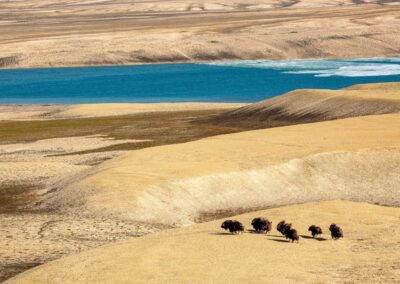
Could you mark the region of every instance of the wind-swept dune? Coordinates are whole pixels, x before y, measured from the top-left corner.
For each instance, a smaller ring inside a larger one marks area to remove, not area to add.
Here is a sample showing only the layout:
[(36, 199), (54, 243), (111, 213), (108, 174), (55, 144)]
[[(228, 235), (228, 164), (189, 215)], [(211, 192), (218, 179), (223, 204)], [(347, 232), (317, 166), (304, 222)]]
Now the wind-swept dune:
[(189, 224), (206, 214), (219, 214), (234, 211), (246, 211), (274, 206), (310, 201), (334, 199), (346, 199), (379, 203), (390, 205), (400, 205), (398, 199), (400, 184), (400, 115), (390, 115), (370, 116), (246, 132), (212, 137), (193, 142), (142, 149), (104, 163), (84, 179), (72, 182), (48, 195), (40, 204), (45, 208), (70, 208), (80, 213), (114, 216), (146, 222), (173, 225)]
[(233, 110), (228, 111), (212, 119), (215, 123), (233, 125), (244, 125), (259, 128), (287, 125), (298, 123), (304, 123), (367, 115), (396, 113), (400, 113), (400, 83), (381, 83), (379, 84), (373, 84), (357, 85), (339, 90), (326, 90), (310, 89), (296, 90), (280, 96), (269, 99)]
[[(252, 217), (265, 216), (273, 221), (273, 228), (282, 219), (291, 222), (301, 236), (299, 244), (290, 244), (274, 230), (268, 235), (246, 232), (241, 235), (230, 235), (220, 229), (221, 220), (200, 224), (185, 228), (170, 230), (92, 250), (55, 261), (26, 272), (5, 283), (194, 283), (294, 283), (396, 283), (400, 277), (400, 244), (397, 237), (400, 233), (400, 209), (367, 204), (342, 201), (329, 201), (266, 210), (233, 217), (249, 227)], [(337, 241), (330, 240), (328, 227), (333, 221), (344, 229), (344, 238)], [(324, 234), (317, 240), (311, 238), (307, 229), (312, 223), (322, 227)]]

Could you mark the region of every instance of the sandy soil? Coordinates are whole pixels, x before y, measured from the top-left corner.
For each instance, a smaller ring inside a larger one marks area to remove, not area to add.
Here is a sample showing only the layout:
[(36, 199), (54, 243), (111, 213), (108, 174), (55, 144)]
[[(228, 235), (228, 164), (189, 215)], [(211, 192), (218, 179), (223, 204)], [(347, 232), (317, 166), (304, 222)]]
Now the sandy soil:
[(144, 104), (110, 104), (86, 104), (64, 105), (0, 105), (0, 121), (29, 120), (67, 119), (72, 118), (100, 117), (107, 116), (128, 115), (141, 113), (158, 112), (170, 112), (196, 110), (221, 109), (226, 109), (237, 108), (246, 105), (241, 103), (166, 103)]
[(0, 282), (30, 268), (70, 254), (118, 241), (141, 236), (158, 231), (166, 228), (162, 226), (157, 226), (137, 222), (120, 220), (113, 218), (86, 218), (48, 212), (35, 212), (24, 211), (17, 213), (10, 212), (1, 214), (1, 222), (0, 233), (2, 237), (0, 248)]
[(342, 1), (312, 0), (289, 1), (283, 0), (242, 0), (238, 1), (214, 0), (206, 2), (181, 0), (177, 1), (108, 1), (38, 0), (20, 1), (0, 1), (0, 23), (2, 32), (0, 36), (0, 67), (6, 68), (125, 64), (169, 62), (182, 62), (247, 59), (326, 58), (396, 56), (400, 55), (400, 40), (398, 36), (400, 25), (398, 1), (384, 0), (370, 1), (346, 0)]
[(121, 152), (98, 153), (82, 155), (59, 156), (65, 154), (108, 146), (127, 142), (132, 143), (141, 142), (133, 140), (116, 140), (98, 136), (92, 136), (86, 137), (82, 137), (70, 137), (47, 139), (21, 144), (12, 144), (0, 145), (0, 169), (1, 173), (0, 180), (0, 185), (9, 184), (28, 184), (39, 187), (43, 186), (47, 188), (53, 186), (57, 183), (69, 178), (89, 169), (103, 161), (116, 156)]
[[(391, 115), (369, 116), (239, 133), (211, 137), (187, 143), (148, 148), (132, 152), (102, 164), (89, 176), (67, 185), (43, 200), (42, 208), (64, 208), (68, 206), (80, 213), (114, 215), (125, 218), (148, 222), (157, 222), (161, 220), (167, 224), (187, 224), (196, 220), (202, 212), (243, 208), (250, 209), (323, 199), (344, 198), (398, 205), (398, 190), (400, 183), (399, 177), (400, 115)], [(255, 198), (242, 198), (243, 194), (250, 191), (254, 193)]]
[[(237, 283), (294, 283), (382, 283), (397, 283), (400, 276), (400, 245), (397, 236), (400, 232), (400, 209), (342, 201), (329, 201), (266, 210), (233, 217), (244, 223), (249, 230), (252, 217), (265, 216), (272, 220), (274, 228), (269, 235), (252, 233), (248, 231), (240, 235), (230, 235), (220, 229), (221, 220), (196, 225), (182, 229), (170, 230), (92, 250), (52, 262), (22, 274), (5, 283), (105, 283), (226, 283), (228, 278)], [(291, 222), (301, 235), (299, 244), (288, 243), (275, 229), (276, 223), (283, 219)], [(344, 231), (344, 238), (336, 241), (330, 239), (328, 227), (333, 222), (339, 224)], [(324, 232), (321, 238), (312, 239), (306, 229), (312, 224), (320, 225)]]
[(264, 128), (274, 126), (291, 125), (297, 123), (305, 123), (351, 117), (370, 115), (394, 113), (400, 113), (400, 83), (381, 83), (379, 84), (370, 84), (356, 85), (340, 90), (328, 90), (310, 89), (296, 90), (283, 95), (279, 96), (226, 112), (210, 119), (216, 124), (234, 126), (246, 125), (247, 127), (252, 126), (255, 128)]
[(120, 155), (122, 151), (112, 151), (97, 153), (74, 155), (64, 155), (74, 152), (104, 147), (127, 142), (132, 143), (140, 142), (135, 140), (115, 140), (100, 136), (80, 136), (38, 140), (30, 143), (0, 145), (0, 225), (0, 233), (3, 237), (0, 244), (0, 281), (8, 278), (31, 267), (56, 259), (63, 255), (69, 254), (127, 238), (144, 235), (158, 230), (163, 227), (104, 217), (98, 218), (84, 218), (70, 215), (65, 211), (61, 215), (47, 210), (30, 210), (25, 207), (29, 204), (39, 202), (47, 194), (70, 179), (78, 179), (81, 175), (85, 176), (95, 166), (104, 161)]

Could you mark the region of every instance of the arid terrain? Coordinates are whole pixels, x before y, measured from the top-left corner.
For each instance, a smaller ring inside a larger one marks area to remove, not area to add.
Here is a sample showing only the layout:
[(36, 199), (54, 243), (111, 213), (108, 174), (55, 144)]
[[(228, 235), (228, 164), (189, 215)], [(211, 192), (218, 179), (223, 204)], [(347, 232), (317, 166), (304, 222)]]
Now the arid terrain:
[(7, 120), (0, 122), (0, 233), (2, 237), (0, 243), (0, 281), (29, 268), (67, 254), (135, 236), (139, 236), (169, 227), (162, 224), (148, 224), (120, 218), (69, 214), (67, 210), (60, 214), (51, 209), (41, 209), (40, 204), (45, 197), (71, 181), (90, 175), (91, 170), (106, 160), (117, 157), (129, 150), (194, 140), (213, 135), (238, 131), (238, 129), (203, 124), (194, 128), (190, 121), (198, 117), (203, 118), (223, 112), (227, 109), (241, 105), (229, 104), (158, 104), (154, 105), (97, 105), (97, 110), (107, 117), (97, 117), (96, 113), (90, 113), (94, 105), (63, 106), (0, 106), (0, 117)]
[[(264, 216), (272, 220), (274, 226), (282, 219), (291, 222), (301, 235), (299, 243), (291, 244), (274, 229), (270, 234), (256, 234), (249, 230), (240, 235), (230, 235), (219, 228), (223, 220), (200, 224), (185, 228), (166, 231), (87, 251), (83, 253), (64, 258), (24, 273), (7, 283), (100, 283), (204, 283), (206, 279), (213, 279), (212, 283), (226, 283), (227, 277), (238, 283), (266, 283), (265, 279), (270, 283), (362, 283), (398, 283), (400, 275), (399, 240), (396, 236), (400, 233), (400, 209), (367, 204), (342, 201), (330, 201), (290, 206), (254, 212), (234, 217), (251, 229), (249, 225), (253, 217)], [(331, 222), (336, 222), (344, 228), (344, 238), (336, 241), (330, 239), (328, 228)], [(324, 229), (324, 235), (314, 240), (307, 231), (310, 224), (318, 224)]]
[[(400, 119), (398, 83), (355, 85), (342, 90), (300, 90), (254, 104), (170, 104), (28, 105), (0, 107), (0, 216), (0, 279), (4, 280), (40, 264), (49, 263), (15, 279), (16, 283), (57, 282), (81, 282), (92, 283), (104, 279), (127, 282), (134, 273), (138, 282), (167, 282), (173, 279), (186, 283), (193, 273), (193, 282), (201, 282), (201, 277), (210, 265), (222, 272), (213, 271), (215, 282), (221, 282), (226, 273), (236, 273), (240, 282), (247, 282), (251, 274), (266, 278), (268, 271), (293, 271), (280, 274), (274, 280), (284, 282), (296, 280), (319, 283), (320, 273), (324, 275), (322, 282), (338, 282), (347, 276), (350, 282), (392, 282), (399, 274), (397, 226), (400, 212), (395, 207), (399, 207), (400, 169)], [(268, 208), (277, 208), (236, 217), (248, 224), (251, 216), (259, 214), (271, 217), (275, 224), (281, 217), (292, 221), (304, 237), (307, 226), (315, 222), (324, 226), (324, 239), (328, 239), (327, 225), (338, 221), (345, 229), (345, 239), (336, 242), (312, 240), (302, 237), (299, 244), (289, 245), (274, 232), (270, 236), (249, 234), (230, 236), (219, 230), (220, 220), (202, 224), (193, 224)], [(163, 265), (152, 277), (147, 270), (162, 261)], [(263, 262), (274, 263), (263, 269), (256, 265), (257, 261), (265, 258)], [(194, 257), (195, 244), (208, 248)], [(248, 259), (248, 266), (238, 271), (243, 258)], [(263, 246), (270, 252), (262, 256), (258, 246)], [(240, 117), (241, 123), (233, 123), (232, 115)], [(229, 247), (235, 247), (238, 257), (233, 257)], [(258, 256), (251, 261), (249, 257), (256, 251)], [(223, 247), (214, 254), (216, 245)], [(186, 229), (170, 229), (189, 225)], [(186, 271), (180, 263), (187, 263)], [(75, 253), (71, 258), (60, 258)], [(281, 207), (301, 203), (293, 207)], [(296, 263), (296, 269), (288, 269)], [(107, 244), (104, 248), (92, 249)], [(67, 265), (73, 272), (64, 269)]]
[(220, 60), (253, 59), (333, 58), (398, 56), (400, 52), (400, 41), (398, 34), (400, 27), (400, 6), (397, 0), (345, 0), (341, 1), (313, 0), (214, 0), (205, 2), (184, 0), (176, 1), (158, 1), (108, 0), (88, 1), (66, 0), (23, 0), (0, 1), (0, 67), (5, 68), (124, 64), (209, 61)]
[(221, 125), (236, 127), (242, 126), (243, 127), (264, 128), (329, 120), (341, 118), (353, 117), (377, 114), (400, 113), (400, 83), (384, 83), (382, 84), (376, 84), (356, 85), (340, 90), (324, 90), (308, 89), (296, 90), (283, 95), (245, 106), (217, 115), (206, 121)]

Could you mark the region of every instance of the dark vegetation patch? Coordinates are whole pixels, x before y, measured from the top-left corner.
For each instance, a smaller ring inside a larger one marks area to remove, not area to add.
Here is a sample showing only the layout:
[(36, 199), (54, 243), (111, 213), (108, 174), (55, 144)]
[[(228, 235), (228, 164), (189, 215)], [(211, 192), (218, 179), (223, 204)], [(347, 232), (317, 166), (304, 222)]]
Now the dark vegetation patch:
[(220, 51), (216, 53), (197, 53), (193, 55), (192, 54), (193, 59), (203, 61), (216, 60), (229, 59), (233, 60), (236, 59), (240, 59), (240, 57), (233, 53), (228, 51)]
[(287, 113), (285, 108), (281, 107), (274, 107), (269, 109), (256, 111), (252, 110), (246, 110), (245, 106), (243, 109), (229, 111), (209, 118), (199, 119), (198, 123), (204, 122), (205, 123), (210, 123), (223, 126), (240, 128), (245, 129), (258, 129), (269, 128), (293, 125), (297, 124), (308, 123), (327, 120), (327, 114), (322, 112), (316, 113), (290, 114)]
[[(84, 118), (57, 120), (35, 121), (22, 121), (0, 122), (0, 144), (30, 142), (42, 139), (92, 135), (102, 135), (119, 140), (125, 139), (150, 140), (136, 143), (126, 143), (123, 141), (119, 144), (83, 152), (78, 153), (101, 152), (115, 150), (132, 150), (155, 146), (170, 144), (187, 142), (215, 135), (231, 133), (242, 131), (247, 129), (240, 127), (231, 127), (203, 121), (204, 119), (213, 117), (226, 111), (227, 110), (199, 110), (195, 111), (163, 112), (146, 113), (122, 116), (117, 116), (94, 118)], [(201, 120), (204, 122), (196, 123)]]
[(184, 62), (189, 60), (190, 59), (181, 54), (161, 55), (149, 55), (143, 50), (138, 50), (133, 52), (129, 53), (129, 61), (134, 62), (150, 63), (163, 62)]
[(5, 67), (11, 66), (12, 65), (16, 65), (18, 62), (18, 57), (16, 56), (7, 56), (9, 57), (4, 57), (0, 58), (0, 68)]
[(35, 267), (44, 263), (40, 262), (27, 262), (25, 263), (18, 263), (4, 264), (0, 264), (0, 282), (2, 282), (22, 272)]
[(16, 184), (0, 183), (0, 213), (9, 212), (13, 211), (19, 208), (27, 205), (34, 201), (36, 197), (36, 191), (39, 189), (37, 185), (29, 184)]

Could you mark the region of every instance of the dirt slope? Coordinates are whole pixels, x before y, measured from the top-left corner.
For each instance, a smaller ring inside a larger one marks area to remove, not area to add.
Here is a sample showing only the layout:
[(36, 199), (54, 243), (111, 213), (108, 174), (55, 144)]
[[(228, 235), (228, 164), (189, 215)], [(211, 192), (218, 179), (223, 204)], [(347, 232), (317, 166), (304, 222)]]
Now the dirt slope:
[(244, 125), (255, 128), (261, 128), (329, 120), (341, 118), (379, 114), (400, 113), (400, 83), (381, 83), (379, 84), (372, 84), (356, 85), (340, 90), (326, 90), (310, 89), (296, 90), (289, 93), (236, 109), (228, 111), (212, 119), (214, 123), (234, 126)]
[[(197, 141), (138, 150), (104, 163), (91, 172), (87, 177), (59, 188), (42, 201), (42, 207), (66, 210), (68, 208), (81, 214), (107, 215), (147, 222), (161, 222), (178, 225), (191, 223), (205, 213), (215, 213), (226, 210), (250, 210), (255, 208), (281, 205), (325, 199), (340, 198), (396, 205), (400, 180), (400, 151), (400, 115), (391, 115), (369, 116), (324, 122), (283, 127), (210, 137)], [(252, 192), (252, 196), (245, 193)]]
[[(400, 244), (397, 237), (400, 232), (400, 209), (366, 204), (341, 201), (324, 202), (304, 204), (261, 211), (233, 217), (249, 227), (252, 217), (265, 216), (273, 221), (274, 230), (268, 236), (246, 232), (241, 235), (231, 235), (222, 231), (219, 227), (222, 220), (200, 224), (185, 228), (170, 230), (73, 255), (44, 265), (17, 276), (6, 283), (129, 283), (224, 283), (231, 281), (238, 283), (291, 283), (295, 282), (310, 283), (396, 283), (400, 277)], [(274, 228), (281, 219), (289, 220), (302, 236), (298, 244), (288, 243)], [(328, 227), (334, 221), (344, 229), (344, 239), (334, 241), (330, 239)], [(310, 238), (306, 228), (312, 224), (319, 224), (325, 233), (317, 240)]]

